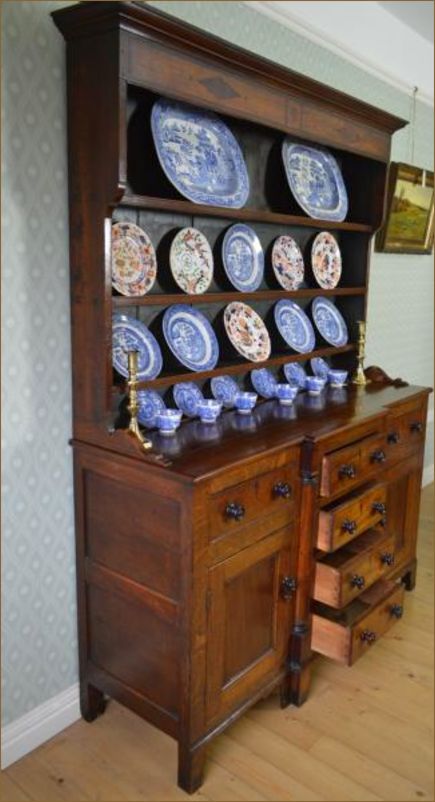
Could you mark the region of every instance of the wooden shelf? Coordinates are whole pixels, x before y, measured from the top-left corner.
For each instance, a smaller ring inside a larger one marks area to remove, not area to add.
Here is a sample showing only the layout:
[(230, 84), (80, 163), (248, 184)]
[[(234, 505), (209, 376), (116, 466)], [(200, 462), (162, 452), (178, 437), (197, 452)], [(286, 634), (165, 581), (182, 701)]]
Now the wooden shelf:
[(281, 225), (309, 227), (323, 229), (322, 228), (373, 234), (374, 230), (372, 226), (366, 224), (349, 222), (339, 222), (320, 220), (304, 216), (290, 215), (263, 210), (245, 208), (235, 209), (194, 204), (186, 200), (178, 200), (130, 194), (125, 194), (119, 203), (120, 206), (137, 208), (147, 210), (161, 210), (171, 212), (176, 212), (192, 216), (207, 216)]
[[(141, 381), (137, 384), (139, 389), (152, 388), (167, 386), (179, 382), (186, 381), (201, 380), (225, 374), (237, 374), (246, 373), (254, 369), (277, 366), (292, 362), (309, 360), (314, 357), (326, 357), (344, 353), (356, 350), (356, 344), (348, 344), (338, 348), (331, 346), (326, 346), (305, 354), (293, 353), (295, 354), (284, 354), (273, 356), (267, 360), (260, 362), (252, 362), (246, 361), (222, 363), (216, 368), (211, 370), (198, 372), (190, 371), (163, 374), (155, 379), (147, 381)], [(121, 388), (123, 384), (121, 381)]]
[(254, 292), (242, 293), (234, 290), (205, 293), (198, 295), (189, 295), (181, 292), (166, 294), (150, 294), (140, 297), (113, 296), (112, 300), (114, 307), (148, 306), (167, 306), (177, 303), (195, 304), (228, 303), (234, 301), (243, 301), (241, 302), (268, 300), (278, 300), (286, 298), (310, 298), (318, 296), (362, 296), (366, 294), (366, 287), (343, 287), (330, 290), (307, 288), (294, 291), (276, 290), (258, 290)]

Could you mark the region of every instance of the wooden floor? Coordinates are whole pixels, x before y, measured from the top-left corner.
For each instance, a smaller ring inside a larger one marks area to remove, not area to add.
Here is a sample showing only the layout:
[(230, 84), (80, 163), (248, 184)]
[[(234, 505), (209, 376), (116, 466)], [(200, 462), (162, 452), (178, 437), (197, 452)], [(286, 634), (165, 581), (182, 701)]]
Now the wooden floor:
[[(316, 662), (311, 696), (303, 708), (280, 710), (275, 696), (261, 702), (211, 745), (204, 784), (193, 800), (328, 800), (332, 802), (358, 800), (433, 800), (433, 708), (432, 685), (433, 649), (433, 484), (422, 492), (417, 588), (406, 596), (406, 611), (403, 619), (351, 669), (339, 667), (321, 658)], [(157, 802), (190, 798), (176, 786), (176, 746), (174, 741), (112, 701), (103, 717), (90, 725), (81, 720), (1, 774), (2, 799), (8, 802), (19, 800), (111, 800), (150, 800)]]

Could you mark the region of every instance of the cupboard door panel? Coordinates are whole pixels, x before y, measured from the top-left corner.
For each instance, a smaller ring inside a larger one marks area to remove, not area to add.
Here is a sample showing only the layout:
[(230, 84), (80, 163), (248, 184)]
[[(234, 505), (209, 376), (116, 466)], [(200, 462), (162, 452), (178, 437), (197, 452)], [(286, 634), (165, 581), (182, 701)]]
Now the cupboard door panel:
[(406, 565), (414, 559), (415, 555), (421, 488), (422, 466), (422, 454), (418, 454), (412, 458), (398, 463), (384, 475), (387, 482), (387, 528), (389, 533), (393, 534), (395, 543), (395, 559), (394, 570)]

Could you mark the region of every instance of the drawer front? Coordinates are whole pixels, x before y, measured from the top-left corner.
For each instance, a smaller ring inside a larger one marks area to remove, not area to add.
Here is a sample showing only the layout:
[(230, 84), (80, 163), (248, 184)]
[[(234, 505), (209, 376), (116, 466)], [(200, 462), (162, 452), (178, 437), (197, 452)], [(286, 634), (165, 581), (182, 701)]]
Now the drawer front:
[(391, 460), (397, 461), (405, 457), (410, 453), (423, 448), (425, 440), (426, 420), (426, 403), (421, 404), (398, 415), (393, 415), (389, 418), (387, 428), (386, 442), (388, 457)]
[(353, 627), (352, 634), (350, 664), (352, 664), (367, 651), (367, 649), (381, 637), (403, 614), (403, 606), (405, 589), (402, 584), (386, 583), (386, 585), (394, 584), (393, 586), (368, 614)]
[(332, 505), (320, 511), (317, 541), (317, 548), (326, 552), (334, 551), (346, 544), (368, 529), (382, 522), (387, 512), (386, 505), (387, 490), (385, 484), (380, 483), (371, 486), (366, 490), (351, 496), (343, 502)]
[(387, 463), (388, 455), (385, 446), (385, 435), (381, 434), (372, 436), (346, 447), (325, 455), (322, 462), (320, 490), (320, 495), (325, 497), (347, 492), (355, 486), (369, 479), (374, 475)]
[(343, 607), (378, 580), (389, 572), (394, 562), (394, 535), (380, 532), (376, 530), (370, 530), (322, 562), (317, 560), (315, 574), (314, 599), (336, 608)]
[(243, 525), (263, 516), (279, 514), (282, 523), (292, 520), (294, 513), (297, 478), (295, 463), (292, 462), (267, 473), (254, 477), (208, 497), (207, 503), (209, 540), (213, 540), (228, 533), (237, 532)]

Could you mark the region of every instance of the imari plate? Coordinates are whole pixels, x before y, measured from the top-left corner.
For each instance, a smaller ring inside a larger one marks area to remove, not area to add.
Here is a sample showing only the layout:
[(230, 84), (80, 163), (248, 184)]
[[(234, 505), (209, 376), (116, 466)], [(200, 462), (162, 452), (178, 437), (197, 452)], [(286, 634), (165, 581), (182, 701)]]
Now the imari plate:
[(254, 309), (241, 302), (233, 302), (226, 307), (224, 313), (224, 323), (226, 332), (234, 348), (244, 357), (248, 360), (254, 362), (260, 362), (269, 358), (271, 351), (271, 343), (268, 331), (263, 321)]
[(112, 225), (112, 249), (111, 253), (112, 275), (112, 286), (122, 295), (131, 297), (144, 295), (152, 288), (157, 274), (157, 264), (155, 250), (148, 235), (137, 225), (129, 222), (119, 222)]
[(213, 275), (213, 255), (207, 239), (201, 232), (194, 228), (187, 227), (178, 232), (172, 242), (169, 255), (171, 272), (178, 286), (185, 292), (189, 294), (202, 294), (209, 288)]
[(227, 230), (224, 237), (222, 247), (222, 258), (225, 271), (230, 281), (235, 288), (243, 292), (251, 292), (257, 290), (262, 281), (264, 270), (264, 255), (260, 240), (252, 228), (242, 223), (237, 223)]
[(216, 114), (189, 105), (161, 98), (154, 103), (151, 114), (151, 126), (154, 143), (160, 163), (167, 177), (180, 193), (194, 203), (234, 208), (241, 208), (245, 204), (249, 194), (249, 178), (241, 150), (232, 132)]
[(327, 299), (319, 296), (314, 299), (312, 305), (312, 313), (314, 322), (317, 328), (324, 340), (335, 347), (339, 347), (345, 345), (348, 341), (348, 330), (344, 319), (338, 309)]
[(272, 266), (276, 277), (280, 285), (286, 290), (297, 290), (303, 281), (304, 277), (304, 263), (302, 254), (298, 244), (290, 235), (282, 235), (277, 238), (274, 243), (271, 256)]
[(324, 231), (318, 234), (315, 238), (312, 246), (311, 255), (312, 266), (314, 277), (321, 288), (326, 289), (331, 289), (336, 287), (340, 280), (342, 269), (342, 261), (340, 249), (338, 243), (333, 235), (329, 232)]
[(128, 351), (138, 351), (138, 366), (137, 377), (139, 381), (157, 378), (162, 369), (163, 363), (160, 347), (154, 336), (143, 323), (135, 318), (124, 315), (114, 315), (112, 319), (112, 364), (121, 376), (128, 377)]
[(178, 360), (189, 369), (195, 371), (206, 371), (214, 368), (219, 358), (219, 345), (214, 331), (208, 320), (201, 312), (184, 304), (175, 304), (166, 309), (163, 318), (163, 333), (169, 347)]
[(285, 139), (282, 146), (282, 157), (287, 178), (292, 194), (299, 205), (310, 217), (320, 219), (332, 221), (344, 221), (348, 211), (348, 201), (347, 192), (339, 166), (333, 155), (326, 150), (312, 147)]
[(286, 343), (294, 350), (300, 353), (306, 353), (312, 351), (315, 345), (315, 334), (311, 322), (302, 308), (297, 304), (290, 300), (284, 299), (277, 302), (274, 308), (274, 316), (277, 328)]

